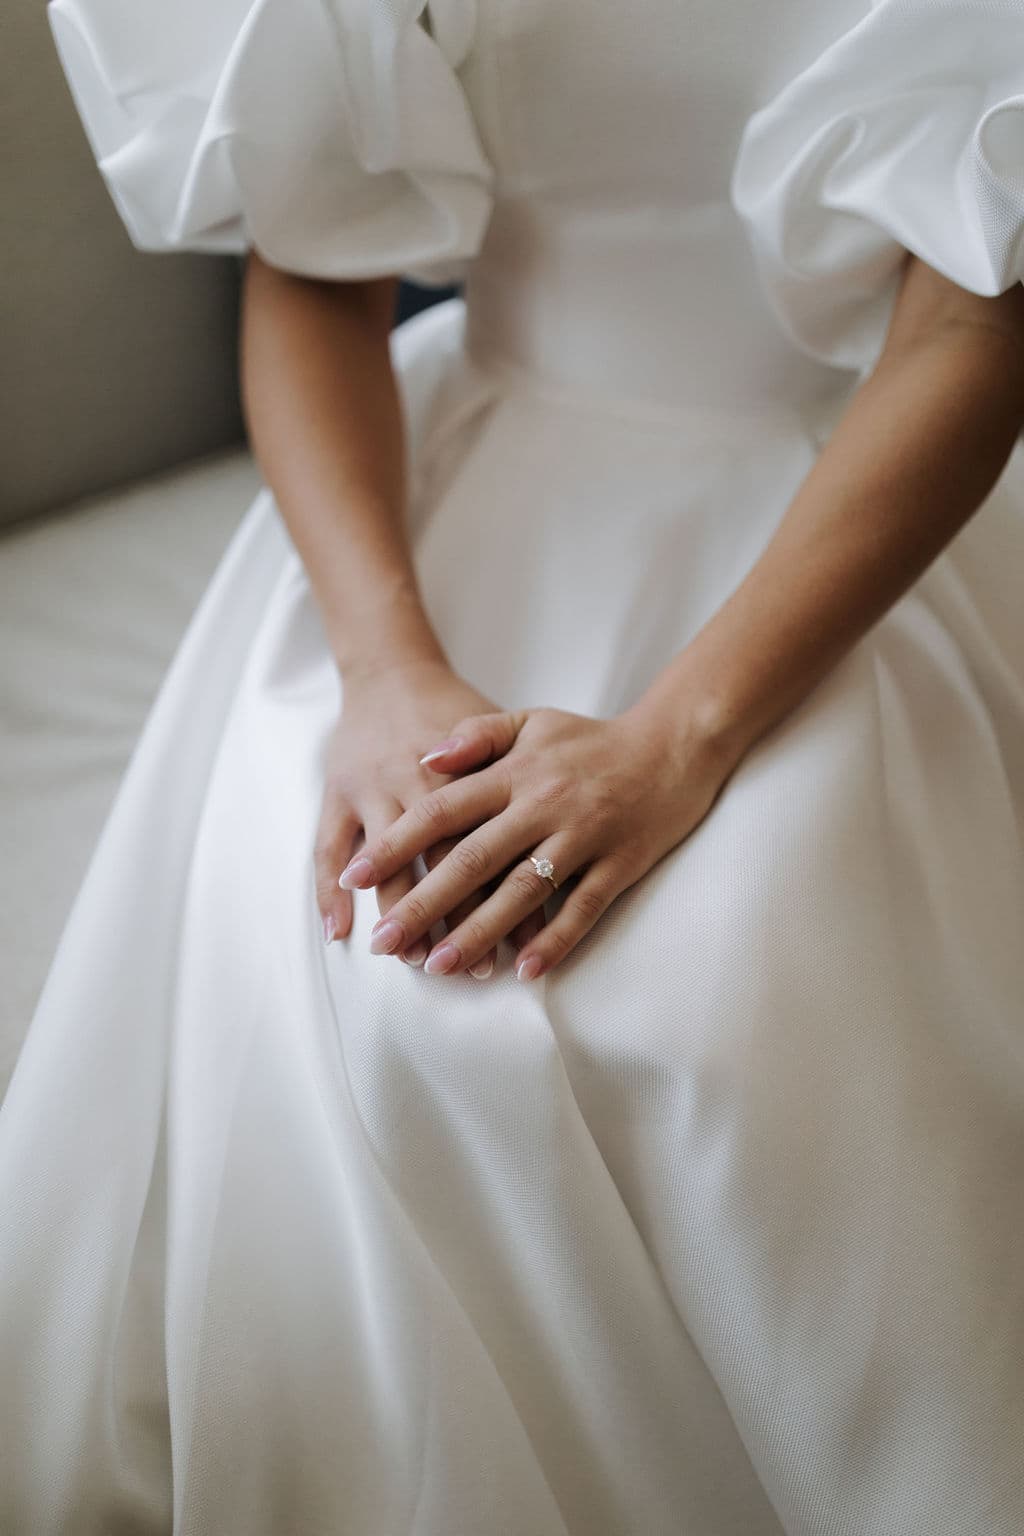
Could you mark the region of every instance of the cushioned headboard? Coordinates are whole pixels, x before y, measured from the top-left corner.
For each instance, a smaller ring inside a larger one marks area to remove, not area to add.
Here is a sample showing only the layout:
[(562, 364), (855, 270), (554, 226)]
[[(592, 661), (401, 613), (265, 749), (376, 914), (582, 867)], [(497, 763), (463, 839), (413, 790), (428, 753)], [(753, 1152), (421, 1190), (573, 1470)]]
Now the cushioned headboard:
[(140, 253), (131, 245), (93, 160), (55, 52), (43, 0), (4, 0), (0, 33), (0, 416), (0, 523), (48, 512), (72, 500), (207, 452), (243, 437), (237, 380), (237, 323), (240, 264), (238, 258)]

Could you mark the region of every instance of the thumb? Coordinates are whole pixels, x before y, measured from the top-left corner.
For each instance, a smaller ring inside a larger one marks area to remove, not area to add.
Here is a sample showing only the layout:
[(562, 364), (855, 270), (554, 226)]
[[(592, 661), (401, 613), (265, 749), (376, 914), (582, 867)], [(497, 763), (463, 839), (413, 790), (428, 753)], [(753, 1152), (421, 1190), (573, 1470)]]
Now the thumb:
[(439, 773), (453, 773), (480, 766), (507, 753), (514, 743), (526, 719), (527, 711), (505, 711), (467, 717), (455, 726), (450, 737), (439, 743), (419, 760), (419, 764)]

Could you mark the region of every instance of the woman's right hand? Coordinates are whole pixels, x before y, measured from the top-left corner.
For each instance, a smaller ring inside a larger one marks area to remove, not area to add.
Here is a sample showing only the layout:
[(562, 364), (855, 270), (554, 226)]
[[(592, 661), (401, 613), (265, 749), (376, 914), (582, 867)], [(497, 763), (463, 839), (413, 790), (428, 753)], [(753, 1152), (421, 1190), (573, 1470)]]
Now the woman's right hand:
[[(338, 877), (358, 848), (378, 837), (399, 815), (456, 775), (441, 775), (418, 762), (466, 716), (494, 712), (500, 707), (456, 674), (445, 662), (431, 661), (387, 664), (371, 669), (354, 669), (344, 677), (342, 711), (329, 739), (324, 772), (324, 793), (314, 852), (317, 900), (323, 921), (325, 942), (349, 936), (353, 921), (353, 892), (339, 888)], [(411, 864), (375, 889), (382, 917), (417, 881)], [(525, 920), (512, 939), (520, 947), (538, 934), (545, 921), (542, 908)], [(444, 923), (449, 932), (490, 893), (487, 887), (453, 910)], [(448, 838), (430, 848), (423, 860), (432, 869), (460, 839)], [(425, 938), (400, 957), (415, 965), (422, 964), (430, 947)], [(482, 980), (491, 973), (495, 957), (494, 950), (472, 972)]]

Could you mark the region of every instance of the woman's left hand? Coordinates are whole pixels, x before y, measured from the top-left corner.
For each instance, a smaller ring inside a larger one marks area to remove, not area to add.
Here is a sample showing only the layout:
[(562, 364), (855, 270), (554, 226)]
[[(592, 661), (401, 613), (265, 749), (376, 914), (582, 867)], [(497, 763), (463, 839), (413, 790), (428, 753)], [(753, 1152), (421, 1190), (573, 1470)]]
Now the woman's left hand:
[(569, 887), (560, 910), (517, 955), (516, 975), (531, 980), (564, 959), (619, 895), (690, 834), (707, 814), (734, 764), (712, 739), (684, 717), (634, 707), (622, 715), (600, 720), (549, 707), (470, 716), (453, 728), (449, 741), (429, 755), (439, 774), (465, 774), (428, 793), (362, 849), (341, 877), (345, 888), (373, 886), (407, 866), (416, 855), (446, 838), (460, 838), (447, 855), (389, 910), (373, 930), (371, 951), (383, 954), (406, 948), (489, 881), (500, 880), (495, 890), (429, 953), (424, 969), (430, 973), (462, 971), (478, 961), (551, 894), (551, 884), (535, 870), (529, 856), (551, 860), (558, 883)]

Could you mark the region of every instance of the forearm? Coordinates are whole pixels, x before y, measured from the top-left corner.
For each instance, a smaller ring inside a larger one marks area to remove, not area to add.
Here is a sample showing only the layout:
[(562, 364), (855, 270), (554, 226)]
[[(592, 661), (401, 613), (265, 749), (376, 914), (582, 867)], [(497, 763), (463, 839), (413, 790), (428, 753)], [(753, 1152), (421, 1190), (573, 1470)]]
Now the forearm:
[(676, 710), (682, 699), (690, 722), (736, 763), (761, 735), (799, 703), (850, 648), (916, 580), (983, 502), (1004, 468), (1024, 420), (1024, 289), (994, 301), (963, 294), (926, 269), (908, 277), (880, 363), (855, 396), (766, 548), (743, 582), (692, 641), (656, 679), (639, 704), (640, 710)]
[(409, 660), (444, 660), (419, 596), (404, 526), (406, 471), (400, 401), (388, 349), (396, 279), (354, 283), (322, 282), (285, 273), (268, 266), (254, 251), (247, 259), (242, 296), (241, 351), (242, 398), (252, 450), (307, 571), (331, 650), (343, 676)]

